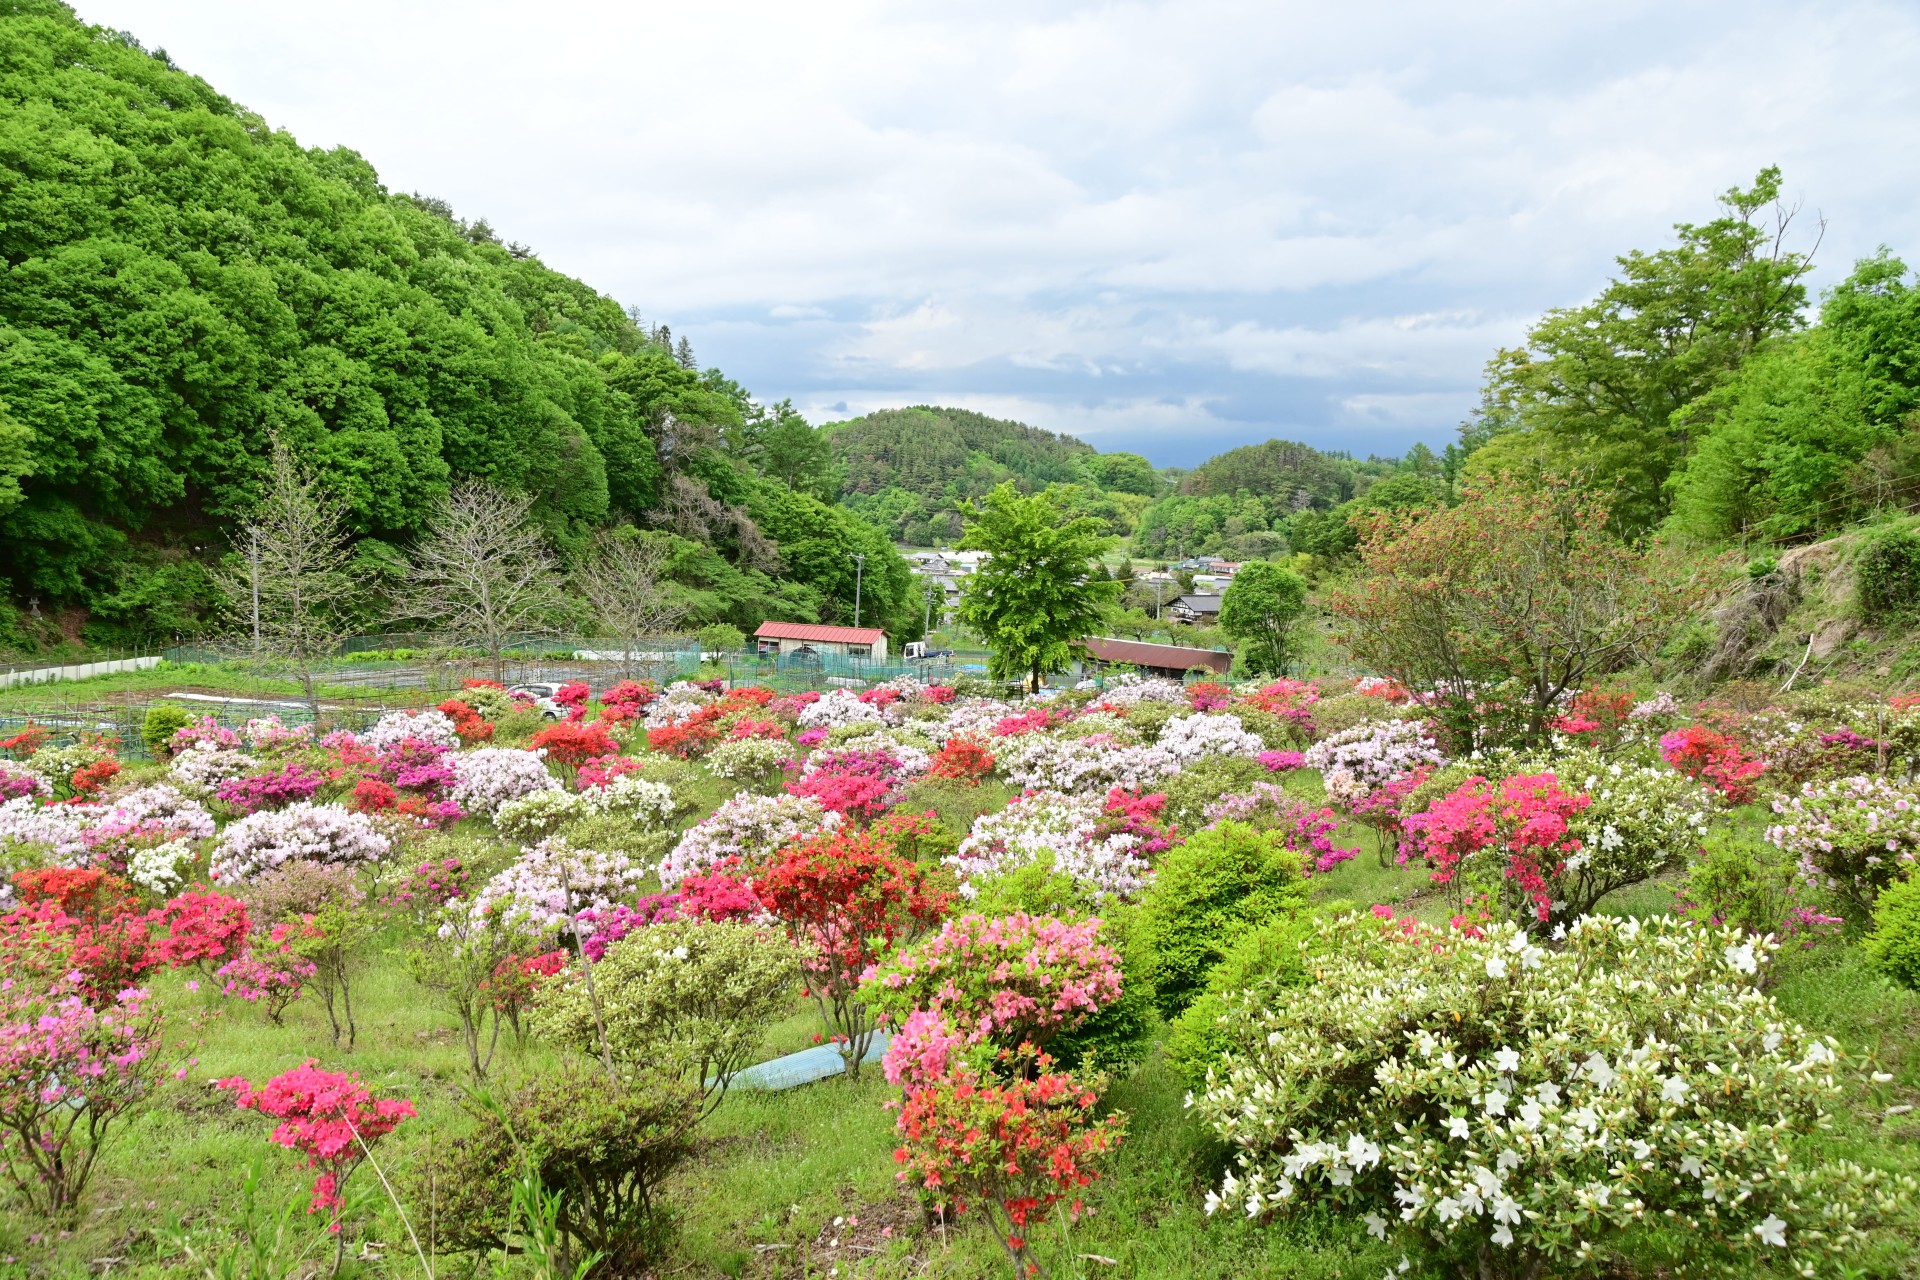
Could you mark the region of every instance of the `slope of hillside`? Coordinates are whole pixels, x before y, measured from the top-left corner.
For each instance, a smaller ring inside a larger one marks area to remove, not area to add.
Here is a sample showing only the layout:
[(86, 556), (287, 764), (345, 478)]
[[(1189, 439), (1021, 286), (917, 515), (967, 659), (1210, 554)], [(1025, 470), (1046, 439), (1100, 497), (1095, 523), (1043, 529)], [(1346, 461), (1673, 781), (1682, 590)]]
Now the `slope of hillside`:
[[(386, 544), (405, 543), (452, 481), (471, 475), (538, 496), (537, 513), (564, 553), (608, 520), (692, 527), (666, 515), (681, 474), (735, 510), (890, 555), (878, 534), (776, 481), (755, 477), (728, 451), (757, 407), (717, 372), (698, 373), (608, 298), (429, 199), (392, 194), (357, 153), (308, 149), (125, 34), (87, 26), (56, 0), (0, 2), (0, 385), (0, 591), (68, 619), (67, 636), (113, 640), (199, 630), (213, 604), (206, 561), (223, 553), (226, 526), (250, 502), (270, 432), (283, 436), (348, 505), (354, 534)], [(843, 584), (786, 575), (778, 582), (696, 527), (687, 541), (724, 552), (688, 583), (744, 623), (760, 607), (838, 617)], [(866, 610), (889, 613), (868, 566)], [(0, 648), (10, 642), (11, 618), (0, 615)]]
[(1115, 533), (1128, 533), (1145, 501), (1164, 486), (1151, 464), (1134, 453), (1101, 453), (1077, 438), (966, 410), (922, 405), (881, 411), (823, 427), (840, 473), (840, 500), (905, 542), (922, 545), (958, 537), (962, 505), (1008, 480), (1025, 492), (1063, 485), (1062, 495), (1076, 510), (1103, 518)]

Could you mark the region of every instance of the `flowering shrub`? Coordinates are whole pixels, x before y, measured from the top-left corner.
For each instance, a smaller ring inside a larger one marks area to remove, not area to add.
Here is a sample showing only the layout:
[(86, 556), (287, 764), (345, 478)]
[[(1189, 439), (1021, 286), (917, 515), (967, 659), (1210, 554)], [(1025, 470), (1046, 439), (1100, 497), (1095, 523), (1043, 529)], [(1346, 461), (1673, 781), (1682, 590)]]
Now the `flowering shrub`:
[(147, 918), (164, 931), (152, 948), (160, 962), (173, 969), (192, 965), (206, 973), (212, 961), (225, 961), (240, 956), (246, 949), (250, 923), (245, 904), (225, 894), (190, 892), (175, 896)]
[(488, 818), (503, 804), (535, 792), (559, 789), (561, 783), (548, 771), (543, 757), (536, 752), (505, 748), (482, 748), (448, 757), (454, 778), (448, 796), (470, 814)]
[(160, 1074), (161, 1017), (144, 990), (129, 989), (97, 1005), (82, 995), (72, 974), (41, 988), (13, 980), (0, 989), (0, 1164), (15, 1192), (38, 1216), (69, 1222), (77, 1211), (98, 1154), (117, 1125), (148, 1102)]
[(762, 778), (783, 766), (793, 753), (783, 739), (756, 736), (733, 737), (715, 746), (705, 757), (706, 766), (715, 776), (738, 781)]
[(1134, 896), (1144, 887), (1152, 870), (1141, 854), (1142, 837), (1125, 833), (1101, 835), (1100, 828), (1106, 816), (1102, 799), (1043, 790), (1024, 794), (1001, 811), (979, 816), (954, 855), (946, 860), (960, 875), (962, 895), (973, 896), (980, 882), (1005, 874), (1050, 856), (1057, 871), (1073, 878), (1097, 898)]
[(1071, 712), (1063, 708), (1042, 706), (1018, 714), (1003, 716), (991, 728), (994, 737), (1015, 737), (1059, 727), (1067, 723), (1071, 717)]
[(1554, 888), (1556, 899), (1567, 904), (1560, 914), (1568, 919), (1589, 913), (1605, 896), (1682, 864), (1701, 847), (1712, 814), (1706, 793), (1683, 775), (1654, 766), (1625, 763), (1598, 754), (1581, 752), (1564, 755), (1558, 763), (1557, 775), (1578, 786), (1590, 803), (1571, 818), (1570, 831), (1581, 847), (1568, 858)]
[(417, 1114), (411, 1101), (375, 1098), (354, 1074), (320, 1071), (311, 1058), (301, 1066), (280, 1074), (256, 1089), (240, 1076), (220, 1081), (220, 1087), (238, 1092), (237, 1105), (279, 1120), (269, 1140), (304, 1157), (302, 1168), (320, 1171), (313, 1184), (308, 1213), (327, 1211), (331, 1214), (330, 1231), (339, 1232), (344, 1185), (363, 1160), (369, 1148), (405, 1120)]
[(469, 747), (492, 740), (496, 727), (483, 717), (480, 711), (467, 702), (459, 699), (449, 699), (439, 704), (436, 709), (451, 720), (462, 745)]
[(1260, 764), (1270, 772), (1289, 772), (1305, 767), (1305, 756), (1303, 752), (1287, 750), (1264, 751), (1256, 757)]
[(242, 734), (251, 750), (269, 756), (281, 755), (311, 747), (313, 739), (312, 725), (286, 726), (277, 714), (264, 717), (249, 719), (243, 726)]
[(289, 803), (308, 799), (323, 785), (325, 778), (297, 762), (289, 762), (279, 768), (267, 773), (222, 781), (214, 789), (217, 797), (242, 815), (254, 813), (262, 810), (283, 808)]
[[(215, 971), (215, 978), (221, 982), (223, 994), (259, 1006), (273, 1025), (281, 1025), (285, 1010), (301, 993), (306, 983), (316, 977), (317, 969), (313, 962), (275, 943), (263, 948), (258, 945), (230, 960)], [(274, 926), (284, 934), (288, 925)]]
[(688, 873), (706, 870), (729, 858), (737, 858), (748, 869), (756, 868), (780, 847), (842, 825), (843, 819), (813, 799), (789, 795), (765, 796), (741, 791), (688, 830), (658, 868), (662, 888), (674, 890)]
[(601, 693), (600, 700), (604, 714), (615, 713), (609, 718), (628, 719), (636, 717), (658, 696), (658, 690), (648, 681), (623, 680)]
[(797, 781), (787, 784), (789, 794), (818, 801), (823, 808), (862, 821), (880, 817), (897, 797), (897, 787), (903, 771), (899, 758), (885, 751), (819, 751), (810, 757), (807, 771)]
[(592, 806), (586, 794), (555, 789), (535, 791), (500, 805), (493, 814), (494, 827), (502, 834), (514, 840), (536, 841), (554, 833), (567, 824), (592, 815)]
[(281, 810), (256, 813), (229, 825), (221, 834), (213, 853), (210, 873), (215, 880), (225, 883), (243, 883), (294, 860), (355, 866), (381, 861), (391, 852), (392, 842), (370, 819), (339, 806), (299, 802)]
[(1234, 1208), (1256, 1218), (1322, 1204), (1363, 1216), (1371, 1232), (1428, 1261), (1431, 1271), (1497, 1277), (1599, 1274), (1616, 1244), (1658, 1220), (1684, 1231), (1690, 1262), (1767, 1255), (1794, 1269), (1862, 1244), (1880, 1211), (1911, 1194), (1911, 1183), (1841, 1161), (1810, 1168), (1798, 1137), (1816, 1130), (1837, 1093), (1838, 1047), (1792, 1023), (1751, 985), (1773, 945), (1735, 931), (1587, 916), (1568, 929), (1563, 950), (1543, 949), (1511, 925), (1495, 925), (1478, 937), (1351, 917), (1321, 927), (1311, 998), (1266, 1001), (1258, 988), (1229, 1001), (1223, 1023), (1231, 1046), (1191, 1105), (1237, 1155), (1207, 1209)]
[(734, 723), (727, 735), (730, 740), (759, 739), (784, 742), (787, 736), (786, 727), (777, 721), (744, 717)]
[(1143, 794), (1116, 787), (1110, 789), (1105, 799), (1101, 819), (1095, 829), (1094, 838), (1100, 840), (1116, 835), (1132, 836), (1140, 842), (1132, 848), (1139, 856), (1146, 857), (1161, 853), (1177, 844), (1181, 838), (1176, 828), (1165, 820), (1168, 799), (1165, 793)]
[(590, 687), (585, 682), (573, 681), (564, 683), (553, 693), (552, 699), (557, 705), (571, 709), (584, 707), (591, 695)]
[(1395, 720), (1357, 725), (1313, 744), (1304, 754), (1304, 766), (1319, 770), (1328, 795), (1339, 806), (1351, 808), (1375, 789), (1417, 768), (1445, 763), (1445, 758), (1424, 726), (1416, 721)]
[(1164, 746), (1125, 745), (1103, 735), (1064, 739), (1033, 735), (1001, 752), (1001, 767), (1010, 782), (1025, 789), (1070, 792), (1119, 787), (1140, 791), (1181, 770), (1181, 762)]
[[(768, 1024), (787, 1010), (799, 975), (797, 952), (777, 931), (754, 925), (673, 920), (660, 922), (627, 935), (607, 948), (593, 971), (606, 1043), (613, 1057), (629, 1064), (665, 1070), (706, 1091), (708, 1109), (719, 1103), (734, 1074), (755, 1059)], [(543, 990), (532, 1019), (535, 1031), (544, 1037), (591, 1051), (600, 1041), (596, 1016), (583, 980), (564, 978)]]
[(583, 911), (576, 918), (576, 931), (581, 939), (584, 953), (589, 961), (599, 963), (613, 944), (638, 929), (680, 918), (681, 894), (644, 895), (632, 906), (618, 905), (602, 910)]
[(53, 787), (44, 777), (23, 765), (0, 761), (0, 802), (23, 798), (47, 798), (53, 795)]
[(999, 1047), (1042, 1046), (1056, 1034), (1079, 1027), (1087, 1017), (1119, 998), (1122, 987), (1118, 955), (1100, 942), (1101, 920), (1068, 923), (1051, 917), (1019, 913), (999, 918), (970, 915), (946, 922), (937, 934), (874, 965), (861, 976), (862, 997), (872, 1009), (900, 1025), (915, 1010), (943, 1015), (970, 1046), (991, 1042)]
[(650, 750), (682, 759), (700, 758), (720, 737), (720, 732), (712, 723), (691, 720), (649, 729), (646, 734), (647, 744)]
[(5, 752), (23, 759), (32, 757), (49, 739), (50, 731), (43, 726), (30, 722), (19, 732), (0, 740), (0, 752)]
[[(1614, 873), (1634, 866), (1633, 858), (1595, 863), (1598, 851), (1585, 848), (1572, 821), (1592, 804), (1589, 796), (1565, 791), (1554, 773), (1507, 777), (1496, 786), (1477, 776), (1403, 823), (1431, 869), (1433, 882), (1448, 885), (1455, 905), (1463, 905), (1463, 894), (1481, 890), (1504, 894), (1505, 904), (1521, 918), (1539, 926), (1592, 907), (1586, 896), (1598, 897), (1616, 886)], [(1488, 850), (1494, 858), (1474, 856)], [(1664, 860), (1674, 854), (1656, 850)]]
[(430, 912), (454, 899), (465, 897), (470, 887), (471, 871), (457, 856), (422, 863), (406, 874), (383, 901), (385, 905), (418, 914)]
[(800, 710), (796, 721), (800, 729), (830, 728), (842, 725), (862, 723), (880, 724), (885, 722), (885, 715), (882, 709), (860, 701), (858, 697), (844, 690), (835, 689), (823, 694)]
[(461, 744), (456, 724), (452, 718), (440, 710), (429, 709), (414, 712), (396, 711), (385, 713), (370, 730), (359, 736), (359, 743), (376, 753), (409, 738), (434, 745), (449, 751), (457, 749)]
[(556, 836), (525, 850), (515, 862), (488, 881), (474, 898), (469, 912), (476, 926), (498, 923), (515, 932), (549, 938), (570, 933), (577, 913), (587, 909), (604, 910), (636, 893), (645, 872), (619, 853), (572, 847)]
[(976, 784), (995, 769), (995, 757), (980, 742), (956, 737), (949, 741), (931, 761), (928, 771), (931, 777), (958, 780)]
[(937, 923), (946, 906), (946, 895), (929, 884), (923, 869), (895, 852), (887, 834), (872, 830), (854, 835), (830, 832), (786, 849), (755, 883), (755, 892), (800, 949), (809, 987), (841, 1036), (848, 1072), (855, 1075), (871, 1041), (874, 1027), (859, 994), (859, 978), (883, 953)]
[(192, 843), (182, 838), (148, 845), (132, 851), (127, 864), (127, 874), (130, 881), (155, 896), (166, 896), (184, 882), (198, 858)]
[(180, 782), (199, 791), (211, 791), (224, 782), (248, 776), (259, 767), (260, 761), (251, 755), (218, 746), (203, 740), (177, 752), (168, 766), (170, 775)]
[(1648, 699), (1635, 702), (1628, 712), (1628, 721), (1634, 723), (1653, 722), (1677, 716), (1681, 713), (1681, 706), (1671, 693), (1661, 691)]
[(0, 917), (0, 974), (31, 991), (45, 991), (60, 987), (102, 1008), (112, 1003), (124, 992), (134, 988), (142, 975), (161, 963), (151, 944), (145, 918), (125, 909), (118, 897), (80, 915), (68, 914), (54, 898), (16, 907)]
[(755, 891), (753, 882), (740, 875), (738, 860), (729, 858), (705, 874), (693, 873), (682, 879), (675, 910), (686, 918), (722, 922), (765, 918), (768, 910)]
[(1324, 873), (1357, 855), (1357, 849), (1335, 845), (1339, 817), (1329, 808), (1312, 806), (1288, 794), (1282, 787), (1260, 781), (1248, 792), (1226, 794), (1206, 808), (1203, 814), (1210, 825), (1232, 820), (1277, 835), (1286, 848), (1299, 855), (1300, 875)]
[(1749, 843), (1736, 831), (1723, 827), (1708, 833), (1701, 852), (1689, 862), (1684, 879), (1675, 887), (1674, 913), (1714, 926), (1730, 925), (1757, 935), (1800, 937), (1807, 946), (1844, 928), (1844, 920), (1818, 911), (1798, 899), (1808, 886), (1793, 860), (1765, 843)]
[(1120, 708), (1130, 708), (1145, 702), (1179, 705), (1186, 702), (1185, 690), (1179, 682), (1156, 677), (1148, 678), (1122, 676), (1107, 684), (1101, 694), (1101, 702)]
[[(530, 956), (508, 955), (496, 965), (484, 987), (484, 993), (493, 1010), (511, 1025), (517, 1039), (524, 1034), (523, 1019), (548, 981), (565, 971), (569, 958), (565, 950), (556, 949)], [(586, 912), (582, 916), (596, 913)]]
[(52, 867), (16, 872), (11, 877), (19, 904), (27, 907), (49, 902), (66, 915), (89, 919), (119, 914), (132, 908), (125, 881), (99, 870)]
[(575, 776), (576, 785), (582, 790), (609, 785), (615, 778), (628, 774), (640, 772), (645, 768), (644, 762), (636, 758), (614, 754), (592, 758), (580, 766)]
[(1751, 803), (1755, 797), (1754, 779), (1766, 770), (1766, 762), (1748, 755), (1740, 743), (1731, 737), (1700, 725), (1693, 725), (1663, 735), (1658, 742), (1661, 755), (1671, 765), (1687, 776), (1719, 792), (1730, 805)]
[(1920, 854), (1920, 791), (1879, 777), (1852, 777), (1825, 783), (1806, 783), (1797, 795), (1777, 797), (1772, 806), (1778, 820), (1766, 832), (1766, 840), (1797, 860), (1806, 880), (1838, 895), (1862, 923), (1871, 914), (1874, 897), (1887, 885), (1907, 872)]
[(932, 1075), (932, 1082), (906, 1089), (897, 1121), (901, 1144), (894, 1153), (902, 1181), (919, 1187), (937, 1205), (958, 1215), (970, 1207), (979, 1208), (1021, 1277), (1038, 1273), (1026, 1238), (1030, 1223), (1043, 1219), (1057, 1202), (1069, 1201), (1073, 1217), (1081, 1212), (1080, 1192), (1098, 1178), (1098, 1164), (1119, 1146), (1126, 1118), (1117, 1113), (1095, 1120), (1093, 1110), (1104, 1079), (1054, 1071), (1051, 1058), (1041, 1053), (1026, 1063), (1010, 1065), (1003, 1080), (986, 1077), (964, 1062)]
[(562, 721), (548, 725), (535, 734), (531, 741), (532, 749), (544, 751), (546, 759), (567, 768), (576, 768), (593, 758), (617, 753), (617, 746), (603, 724)]

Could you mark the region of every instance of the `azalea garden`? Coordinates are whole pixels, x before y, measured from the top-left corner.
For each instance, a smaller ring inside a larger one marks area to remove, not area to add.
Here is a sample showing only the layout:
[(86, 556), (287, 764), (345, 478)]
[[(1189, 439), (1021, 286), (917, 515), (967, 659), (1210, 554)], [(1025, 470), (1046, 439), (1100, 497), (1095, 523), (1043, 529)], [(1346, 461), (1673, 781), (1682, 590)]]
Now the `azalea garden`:
[[(148, 716), (154, 763), (122, 762), (112, 741), (25, 732), (0, 745), (0, 843), (12, 872), (1, 930), (0, 1129), (11, 1193), (3, 1264), (24, 1274), (389, 1275), (1233, 1275), (1908, 1274), (1914, 1263), (1910, 1037), (1919, 975), (1920, 699), (1828, 687), (1758, 703), (1596, 687), (1569, 697), (1535, 746), (1462, 742), (1426, 700), (1385, 679), (1187, 684), (1132, 677), (1016, 700), (907, 681), (821, 695), (697, 682), (564, 687), (556, 721), (487, 680), (356, 733), (256, 719), (232, 727), (162, 706)], [(797, 1089), (768, 1089), (750, 1067), (818, 1046), (845, 1069)]]

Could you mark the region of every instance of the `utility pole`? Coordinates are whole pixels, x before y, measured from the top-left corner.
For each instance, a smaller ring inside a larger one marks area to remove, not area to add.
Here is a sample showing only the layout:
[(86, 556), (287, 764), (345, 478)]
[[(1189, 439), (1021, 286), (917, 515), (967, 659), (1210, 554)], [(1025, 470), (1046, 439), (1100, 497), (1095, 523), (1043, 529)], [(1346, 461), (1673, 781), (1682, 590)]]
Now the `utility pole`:
[(866, 553), (850, 553), (852, 558), (856, 561), (856, 609), (854, 625), (859, 627), (861, 614), (861, 595), (863, 580), (864, 559), (866, 558)]
[(929, 576), (926, 584), (925, 603), (925, 616), (923, 622), (923, 642), (930, 634), (931, 604), (935, 591), (940, 587), (936, 580)]
[(1155, 619), (1156, 623), (1161, 622), (1161, 611), (1163, 590), (1165, 584), (1163, 579), (1155, 578), (1156, 604)]

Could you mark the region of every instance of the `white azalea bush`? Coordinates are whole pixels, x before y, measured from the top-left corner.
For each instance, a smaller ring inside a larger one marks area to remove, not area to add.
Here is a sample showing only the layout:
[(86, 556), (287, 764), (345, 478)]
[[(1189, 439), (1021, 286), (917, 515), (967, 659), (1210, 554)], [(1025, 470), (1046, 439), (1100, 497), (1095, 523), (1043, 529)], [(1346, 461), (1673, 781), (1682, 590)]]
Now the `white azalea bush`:
[(829, 728), (852, 724), (883, 724), (886, 718), (879, 708), (859, 701), (857, 696), (845, 690), (830, 690), (801, 710), (797, 722), (799, 729)]
[(1157, 745), (1179, 763), (1188, 764), (1210, 756), (1234, 756), (1255, 757), (1266, 749), (1264, 741), (1246, 729), (1238, 716), (1222, 713), (1192, 715), (1169, 720), (1160, 733)]
[(559, 790), (561, 784), (548, 769), (542, 752), (505, 748), (486, 747), (449, 757), (456, 779), (449, 797), (469, 815), (485, 817), (493, 814), (504, 804), (536, 792)]
[(1104, 793), (1069, 795), (1052, 791), (1037, 791), (1018, 797), (1003, 810), (978, 817), (954, 855), (945, 859), (960, 878), (960, 894), (969, 898), (977, 896), (981, 884), (1050, 857), (1055, 870), (1076, 880), (1094, 899), (1131, 898), (1144, 890), (1153, 872), (1141, 849), (1141, 836), (1123, 832), (1103, 834)]
[(1033, 733), (1015, 741), (1016, 745), (999, 756), (998, 765), (1012, 784), (1023, 789), (1105, 793), (1115, 786), (1138, 792), (1181, 770), (1181, 762), (1165, 747), (1128, 745), (1102, 735), (1059, 739)]
[(1563, 785), (1588, 795), (1589, 805), (1569, 819), (1569, 829), (1582, 848), (1564, 859), (1564, 871), (1555, 880), (1567, 906), (1562, 914), (1583, 915), (1607, 895), (1685, 863), (1702, 848), (1712, 811), (1709, 791), (1672, 768), (1623, 762), (1590, 752), (1576, 752), (1563, 757), (1556, 766)]
[(770, 797), (742, 790), (685, 832), (657, 869), (663, 889), (673, 892), (687, 875), (706, 871), (730, 857), (750, 866), (791, 842), (836, 828), (844, 821), (840, 814), (825, 809), (816, 799), (785, 794)]
[(475, 895), (467, 911), (474, 928), (502, 926), (505, 930), (550, 939), (569, 934), (576, 916), (586, 910), (605, 911), (639, 893), (646, 869), (631, 862), (623, 853), (571, 846), (562, 838), (552, 837), (522, 851), (520, 857), (485, 883)]
[(786, 742), (761, 738), (745, 738), (725, 740), (707, 753), (702, 762), (715, 776), (734, 781), (754, 781), (772, 773), (793, 756), (793, 749)]
[(246, 882), (295, 860), (362, 867), (385, 859), (392, 850), (392, 841), (372, 818), (337, 805), (301, 802), (276, 810), (261, 811), (234, 822), (222, 831), (211, 858), (211, 876), (222, 885)]
[(1313, 743), (1304, 754), (1304, 766), (1320, 771), (1329, 800), (1349, 809), (1383, 785), (1421, 766), (1445, 764), (1445, 757), (1421, 721), (1391, 720), (1356, 725)]
[(362, 744), (375, 751), (381, 751), (407, 739), (429, 743), (454, 751), (461, 745), (453, 720), (438, 709), (426, 709), (414, 712), (395, 711), (384, 714), (372, 728), (358, 738)]
[(620, 817), (646, 828), (659, 828), (669, 822), (681, 805), (667, 784), (624, 773), (602, 787), (590, 788), (580, 794), (589, 816), (611, 815)]
[(1677, 1231), (1689, 1264), (1722, 1263), (1751, 1275), (1755, 1256), (1804, 1273), (1865, 1243), (1879, 1222), (1910, 1204), (1915, 1184), (1843, 1161), (1809, 1165), (1795, 1141), (1820, 1127), (1839, 1092), (1840, 1049), (1789, 1020), (1753, 983), (1774, 944), (1734, 930), (1586, 916), (1551, 950), (1509, 924), (1475, 935), (1353, 916), (1327, 923), (1302, 945), (1315, 985), (1305, 996), (1257, 987), (1228, 998), (1221, 1021), (1229, 1048), (1190, 1104), (1238, 1154), (1208, 1206), (1259, 1218), (1323, 1202), (1362, 1216), (1372, 1234), (1395, 1242), (1447, 1275), (1510, 1279), (1604, 1273), (1628, 1238), (1652, 1239), (1655, 1227)]
[(249, 776), (261, 768), (262, 760), (247, 753), (219, 746), (208, 740), (200, 740), (175, 755), (168, 767), (172, 778), (181, 785), (200, 793), (212, 792), (220, 783)]

